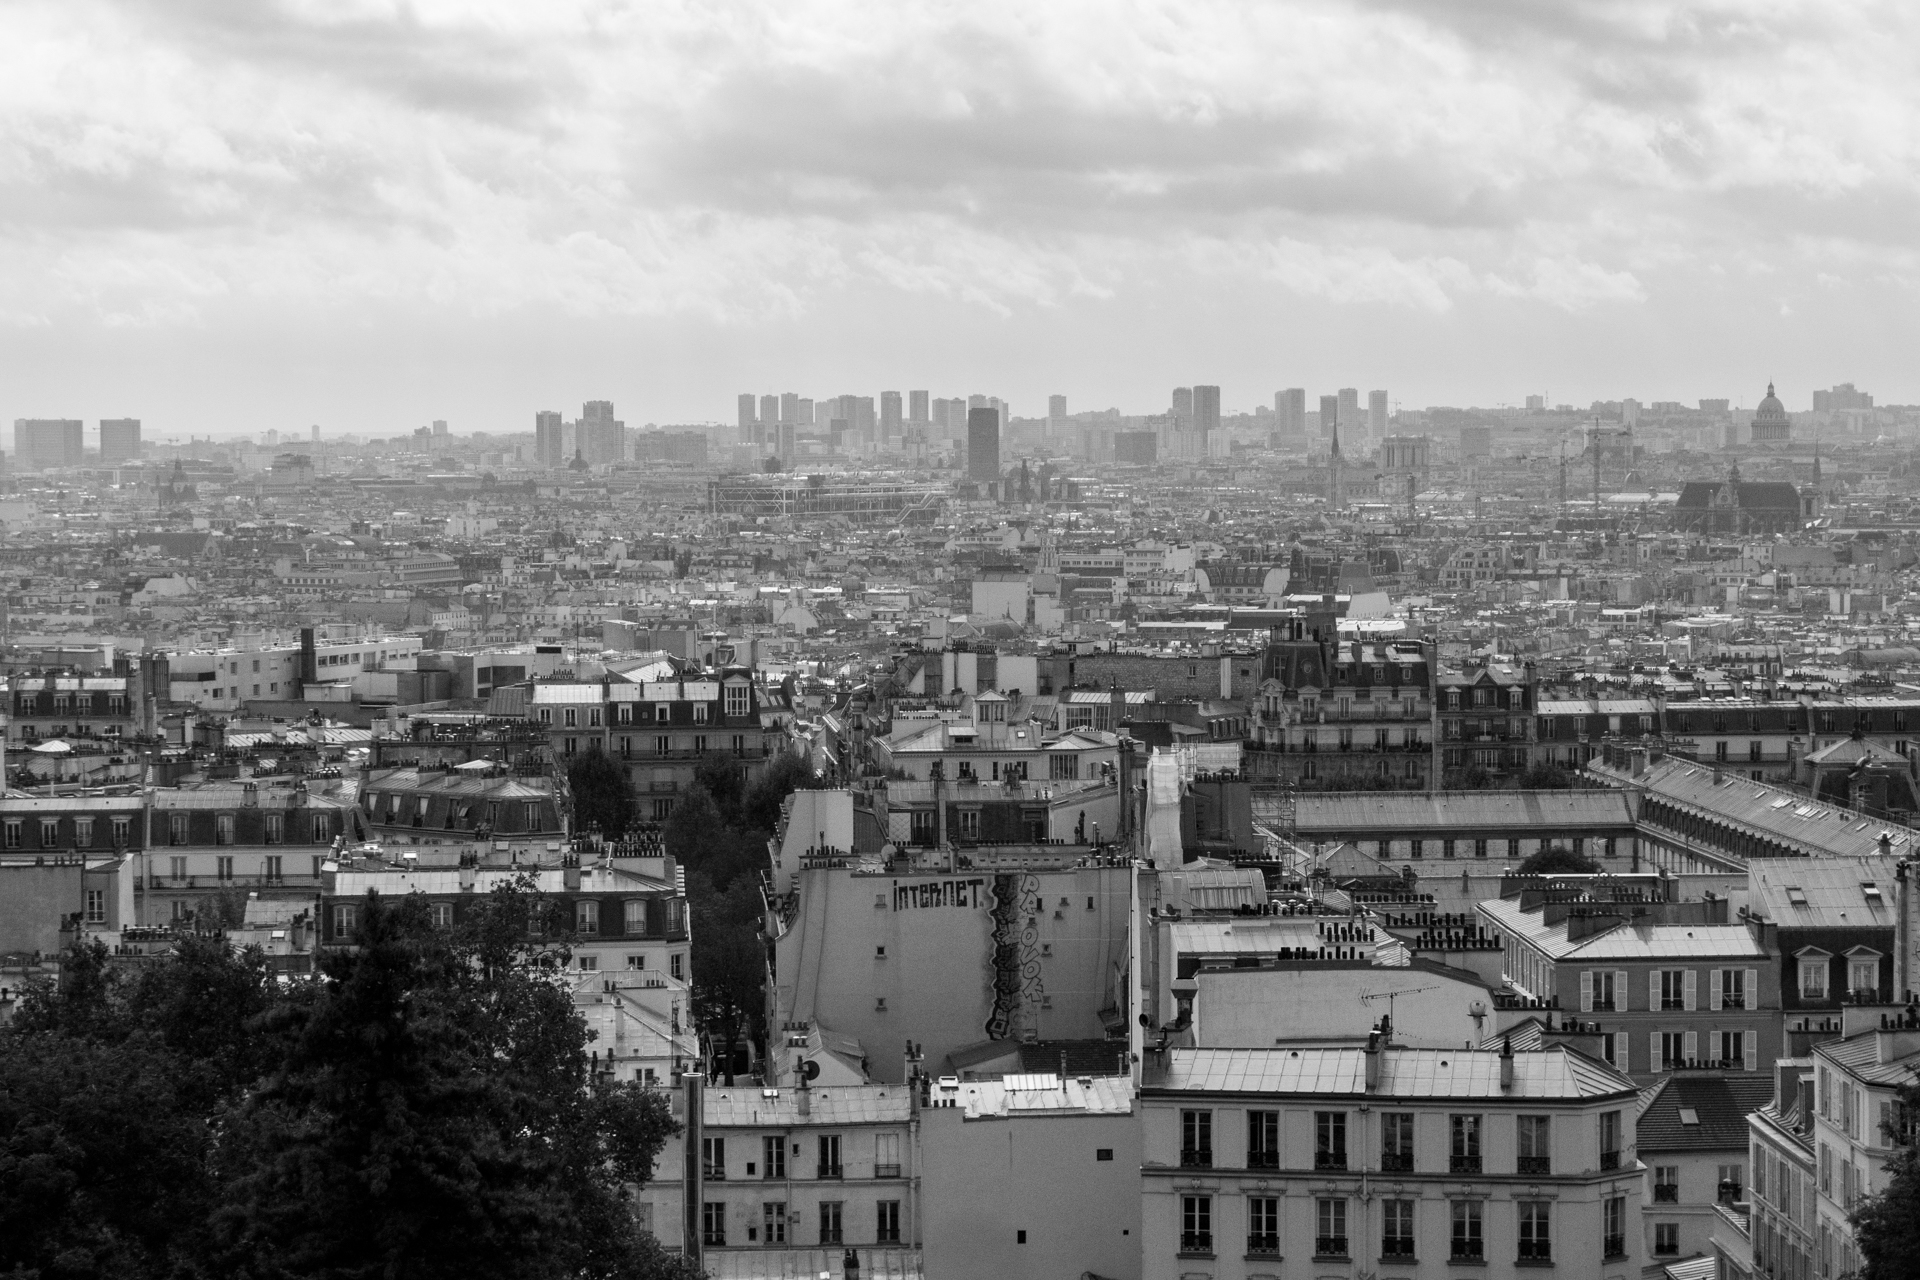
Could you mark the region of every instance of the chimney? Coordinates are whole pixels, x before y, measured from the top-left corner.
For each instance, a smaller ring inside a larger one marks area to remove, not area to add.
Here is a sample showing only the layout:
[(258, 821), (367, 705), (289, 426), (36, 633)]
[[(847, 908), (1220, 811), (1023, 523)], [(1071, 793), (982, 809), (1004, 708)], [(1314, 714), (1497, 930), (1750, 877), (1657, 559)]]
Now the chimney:
[(1109, 697), (1109, 730), (1117, 735), (1121, 730), (1126, 711), (1125, 694), (1117, 684), (1110, 684)]
[(1630, 771), (1632, 776), (1639, 777), (1645, 775), (1647, 764), (1647, 749), (1643, 746), (1635, 746), (1629, 750)]
[(798, 1113), (802, 1118), (810, 1117), (811, 1111), (811, 1091), (808, 1079), (803, 1070), (796, 1096)]
[(579, 892), (582, 886), (581, 870), (577, 861), (570, 861), (563, 869), (563, 884), (566, 891), (571, 892)]
[(683, 1166), (683, 1252), (696, 1268), (700, 1266), (704, 1244), (701, 1219), (704, 1196), (704, 1175), (702, 1134), (704, 1077), (697, 1069), (683, 1074), (684, 1097)]
[(1500, 1061), (1500, 1080), (1502, 1093), (1511, 1092), (1514, 1084), (1514, 1058), (1509, 1037), (1503, 1039)]
[(1364, 1052), (1364, 1087), (1367, 1092), (1377, 1091), (1380, 1084), (1381, 1038), (1377, 1031), (1370, 1034)]

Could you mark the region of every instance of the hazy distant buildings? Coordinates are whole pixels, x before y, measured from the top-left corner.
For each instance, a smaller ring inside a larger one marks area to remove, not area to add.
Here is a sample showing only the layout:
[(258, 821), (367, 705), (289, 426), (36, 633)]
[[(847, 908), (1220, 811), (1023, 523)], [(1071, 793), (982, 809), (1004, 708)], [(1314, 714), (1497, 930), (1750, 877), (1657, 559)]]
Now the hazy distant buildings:
[(738, 437), (739, 443), (754, 443), (756, 439), (758, 420), (756, 412), (756, 401), (753, 393), (739, 393), (737, 400), (737, 420)]
[(1337, 392), (1339, 425), (1348, 429), (1350, 437), (1361, 428), (1363, 424), (1359, 402), (1359, 394), (1357, 388), (1342, 388)]
[(1817, 390), (1812, 393), (1812, 407), (1815, 412), (1835, 412), (1870, 409), (1874, 407), (1874, 398), (1871, 394), (1858, 391), (1852, 383), (1843, 383), (1825, 391)]
[(1157, 434), (1152, 430), (1117, 431), (1112, 434), (1113, 462), (1123, 465), (1151, 465), (1157, 461)]
[(1388, 396), (1387, 390), (1371, 390), (1368, 396), (1368, 429), (1372, 439), (1377, 441), (1385, 439), (1389, 417)]
[(1068, 416), (1067, 399), (1065, 395), (1056, 394), (1049, 397), (1048, 415), (1050, 419), (1064, 419)]
[(892, 446), (900, 440), (903, 434), (902, 395), (896, 391), (882, 392), (880, 399), (880, 443), (884, 446)]
[(918, 424), (923, 424), (929, 422), (929, 392), (925, 390), (916, 390), (908, 392), (908, 411), (909, 421)]
[[(535, 464), (552, 470), (562, 467), (568, 462), (565, 449), (564, 426), (562, 415), (557, 411), (538, 411), (535, 416)], [(752, 396), (741, 396), (744, 411), (750, 419)], [(745, 438), (750, 439), (752, 424), (750, 420), (742, 425), (747, 434)]]
[(83, 425), (80, 419), (17, 419), (15, 423), (15, 449), (17, 466), (25, 471), (82, 465), (83, 460)]
[(1275, 398), (1276, 434), (1279, 438), (1276, 443), (1302, 443), (1307, 435), (1306, 393), (1303, 388), (1291, 388), (1277, 392)]
[(137, 460), (141, 452), (141, 421), (137, 419), (101, 419), (100, 424), (100, 458), (102, 465), (110, 465), (121, 462)]
[(781, 423), (790, 423), (799, 421), (801, 398), (795, 393), (781, 393), (778, 400), (779, 414), (777, 421)]
[(1337, 396), (1322, 395), (1319, 399), (1319, 432), (1323, 439), (1335, 434), (1339, 419), (1339, 402)]
[(1182, 424), (1192, 423), (1193, 418), (1194, 402), (1193, 387), (1177, 387), (1172, 391), (1171, 413)]
[(1202, 456), (1206, 455), (1213, 441), (1219, 439), (1221, 423), (1220, 388), (1216, 385), (1196, 385), (1192, 390), (1193, 430), (1198, 437), (1197, 452)]
[(999, 446), (1000, 442), (1000, 411), (991, 407), (969, 408), (967, 419), (967, 474), (969, 479), (980, 482), (993, 482), (1000, 478)]

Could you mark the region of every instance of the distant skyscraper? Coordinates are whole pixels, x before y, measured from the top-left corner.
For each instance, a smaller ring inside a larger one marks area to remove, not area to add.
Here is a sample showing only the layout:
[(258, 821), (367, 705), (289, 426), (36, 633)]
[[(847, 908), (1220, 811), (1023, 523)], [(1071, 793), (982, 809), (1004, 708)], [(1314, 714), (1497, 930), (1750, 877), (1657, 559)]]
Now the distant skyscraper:
[(778, 396), (770, 395), (761, 395), (759, 402), (759, 424), (763, 430), (767, 427), (777, 423), (780, 419), (780, 404)]
[(112, 465), (118, 462), (136, 460), (141, 454), (141, 421), (137, 419), (102, 419), (100, 423), (100, 457), (102, 465)]
[(1275, 393), (1276, 432), (1284, 439), (1294, 441), (1302, 439), (1306, 434), (1306, 394), (1303, 388), (1291, 388)]
[(789, 423), (798, 421), (799, 406), (801, 399), (796, 393), (782, 393), (779, 398), (779, 422)]
[(1323, 439), (1332, 434), (1339, 420), (1339, 404), (1338, 397), (1324, 395), (1319, 398), (1319, 422), (1320, 433)]
[(1192, 390), (1193, 429), (1199, 437), (1199, 451), (1203, 457), (1208, 450), (1210, 442), (1218, 436), (1221, 423), (1220, 388), (1216, 385), (1196, 385)]
[(311, 427), (311, 439), (314, 444), (320, 442), (320, 426), (314, 423)]
[(1193, 417), (1194, 395), (1192, 387), (1176, 387), (1172, 392), (1171, 412), (1175, 418), (1184, 423), (1190, 423)]
[(17, 467), (24, 470), (30, 470), (81, 465), (84, 457), (83, 442), (83, 424), (81, 420), (47, 420), (17, 419), (15, 423), (15, 446)]
[(797, 397), (797, 409), (791, 421), (795, 424), (813, 425), (816, 420), (815, 402), (812, 398), (804, 397)]
[(741, 393), (738, 397), (738, 440), (742, 443), (750, 443), (755, 441), (757, 420), (755, 395), (751, 393)]
[(1343, 388), (1338, 391), (1338, 415), (1340, 425), (1353, 430), (1359, 429), (1362, 425), (1358, 390), (1354, 388)]
[(909, 420), (915, 423), (926, 423), (929, 419), (929, 392), (925, 390), (915, 390), (909, 392), (909, 402), (908, 406)]
[(1068, 415), (1067, 396), (1056, 394), (1049, 397), (1048, 417), (1052, 419), (1065, 419)]
[(1001, 420), (999, 410), (989, 407), (969, 408), (967, 419), (968, 464), (967, 471), (969, 479), (982, 482), (997, 481), (1000, 476), (999, 448)]
[[(536, 413), (535, 432), (536, 436), (534, 458), (537, 466), (553, 469), (564, 467), (569, 460), (565, 454), (563, 417), (559, 411), (540, 411)], [(743, 403), (750, 404), (751, 397), (743, 397)]]
[(590, 464), (619, 461), (622, 455), (621, 426), (614, 418), (614, 407), (611, 401), (591, 401), (584, 404), (577, 431), (576, 452)]
[(449, 428), (446, 420), (434, 420), (432, 424), (432, 434), (437, 437), (445, 437), (449, 435)]
[(886, 391), (880, 395), (880, 422), (879, 427), (882, 444), (891, 445), (898, 441), (903, 434), (902, 397), (898, 391)]
[(1371, 390), (1368, 396), (1368, 430), (1375, 443), (1385, 439), (1389, 414), (1388, 403), (1388, 394), (1386, 390)]

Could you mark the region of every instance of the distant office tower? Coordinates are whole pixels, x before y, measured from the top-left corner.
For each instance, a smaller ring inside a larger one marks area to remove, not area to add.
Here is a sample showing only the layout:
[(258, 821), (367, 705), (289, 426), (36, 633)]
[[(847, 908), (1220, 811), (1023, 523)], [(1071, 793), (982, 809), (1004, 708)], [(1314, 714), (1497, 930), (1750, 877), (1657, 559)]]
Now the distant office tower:
[(320, 426), (314, 423), (311, 427), (311, 439), (314, 444), (320, 442)]
[(808, 397), (796, 397), (797, 409), (791, 421), (795, 424), (812, 425), (815, 421), (815, 403), (813, 399)]
[[(565, 450), (563, 417), (559, 411), (540, 411), (536, 413), (534, 458), (536, 466), (551, 468), (562, 468), (568, 461)], [(743, 404), (750, 407), (751, 397), (742, 397)]]
[(756, 399), (754, 393), (740, 393), (737, 399), (737, 414), (738, 440), (743, 443), (750, 443), (755, 441), (757, 420), (756, 409)]
[(1298, 440), (1306, 436), (1306, 394), (1303, 388), (1291, 388), (1275, 393), (1276, 432), (1284, 439)]
[(1339, 406), (1338, 397), (1322, 395), (1319, 399), (1319, 431), (1322, 439), (1332, 434), (1339, 420)]
[(81, 420), (47, 420), (17, 419), (15, 423), (15, 441), (16, 461), (19, 469), (30, 470), (81, 465), (83, 461), (83, 425)]
[(100, 459), (103, 466), (138, 459), (141, 451), (141, 421), (137, 419), (102, 419), (100, 423)]
[(1068, 415), (1067, 396), (1056, 394), (1049, 397), (1048, 417), (1052, 419), (1065, 419)]
[(878, 421), (873, 397), (846, 397), (852, 401), (853, 412), (850, 416), (850, 425), (857, 439), (864, 444), (875, 444)]
[(1200, 436), (1201, 452), (1205, 452), (1208, 442), (1218, 435), (1221, 426), (1220, 388), (1216, 385), (1196, 385), (1192, 390), (1193, 429)]
[(801, 398), (795, 393), (782, 393), (779, 398), (779, 407), (778, 422), (794, 422), (798, 420), (798, 415)]
[(1194, 396), (1192, 387), (1176, 387), (1172, 394), (1171, 412), (1175, 418), (1185, 422), (1190, 422), (1193, 416)]
[(759, 403), (759, 424), (763, 430), (767, 427), (777, 423), (780, 419), (780, 405), (778, 396), (769, 394), (760, 396)]
[(1338, 391), (1339, 424), (1352, 430), (1360, 428), (1362, 424), (1358, 390), (1354, 388), (1343, 388)]
[(929, 392), (925, 390), (916, 390), (908, 392), (908, 411), (909, 421), (916, 423), (925, 423), (929, 421)]
[(1368, 395), (1368, 429), (1372, 438), (1376, 441), (1385, 439), (1389, 414), (1388, 405), (1388, 393), (1384, 390), (1371, 390)]
[(999, 450), (1001, 420), (999, 410), (989, 407), (969, 408), (967, 417), (968, 475), (971, 480), (986, 482), (998, 480), (1000, 475)]
[(432, 424), (432, 434), (437, 437), (445, 437), (449, 435), (449, 428), (446, 420), (434, 420)]
[(1541, 395), (1528, 395), (1525, 399), (1525, 408), (1531, 412), (1539, 412), (1545, 410), (1545, 397)]
[(619, 461), (623, 452), (622, 429), (613, 417), (614, 407), (610, 401), (591, 401), (585, 403), (577, 429), (576, 451), (589, 465)]
[(880, 434), (882, 443), (890, 445), (898, 441), (903, 435), (902, 396), (896, 390), (881, 393), (880, 402)]
[(1153, 430), (1115, 431), (1112, 438), (1113, 462), (1124, 465), (1152, 465), (1157, 459), (1157, 436)]

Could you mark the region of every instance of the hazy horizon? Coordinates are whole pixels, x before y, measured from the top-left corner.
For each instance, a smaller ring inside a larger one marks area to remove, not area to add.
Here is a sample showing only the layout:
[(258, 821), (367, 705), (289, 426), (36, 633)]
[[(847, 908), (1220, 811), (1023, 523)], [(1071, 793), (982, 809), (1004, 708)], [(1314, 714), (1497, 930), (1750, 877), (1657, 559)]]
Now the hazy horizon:
[(732, 421), (736, 393), (1000, 395), (1025, 417), (1061, 392), (1072, 410), (1162, 411), (1174, 385), (1218, 384), (1226, 411), (1249, 411), (1284, 387), (1386, 389), (1401, 406), (1726, 399), (1751, 407), (1771, 380), (1794, 411), (1817, 389), (1850, 381), (1883, 403), (1920, 401), (1910, 347), (1920, 261), (1915, 8), (1891, 3), (1523, 3), (1517, 0), (1136, 4), (1124, 13), (1093, 5), (756, 3), (255, 3), (24, 0), (0, 12), (0, 205), (9, 232), (0, 251), (0, 418), (138, 416), (149, 438), (294, 432), (391, 436), (443, 417), (455, 433), (529, 431), (535, 410), (610, 398), (628, 425)]

